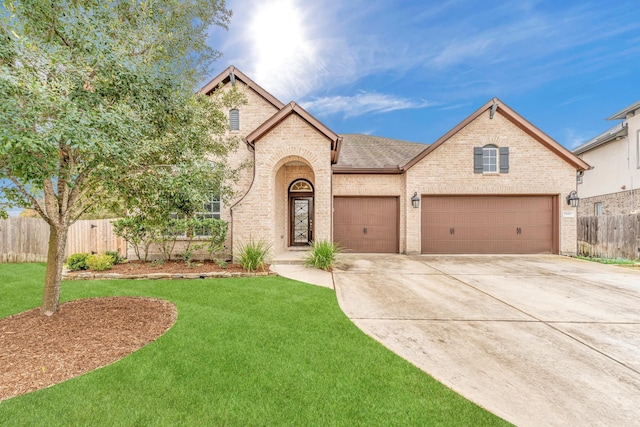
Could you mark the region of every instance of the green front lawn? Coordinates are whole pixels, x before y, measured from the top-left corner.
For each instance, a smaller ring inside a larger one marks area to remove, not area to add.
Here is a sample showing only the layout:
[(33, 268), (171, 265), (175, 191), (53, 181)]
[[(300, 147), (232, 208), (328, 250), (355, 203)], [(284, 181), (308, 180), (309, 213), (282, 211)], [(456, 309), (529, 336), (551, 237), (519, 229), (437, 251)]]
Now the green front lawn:
[[(0, 426), (26, 425), (193, 426), (340, 425), (348, 426), (429, 425), (501, 425), (506, 423), (448, 389), (362, 333), (340, 311), (333, 291), (277, 277), (262, 278), (164, 281), (69, 281), (62, 284), (62, 301), (88, 297), (125, 295), (150, 296), (170, 300), (176, 304), (179, 314), (176, 324), (161, 338), (131, 355), (109, 366), (49, 388), (0, 402)], [(39, 306), (45, 267), (41, 264), (0, 264), (0, 318)]]

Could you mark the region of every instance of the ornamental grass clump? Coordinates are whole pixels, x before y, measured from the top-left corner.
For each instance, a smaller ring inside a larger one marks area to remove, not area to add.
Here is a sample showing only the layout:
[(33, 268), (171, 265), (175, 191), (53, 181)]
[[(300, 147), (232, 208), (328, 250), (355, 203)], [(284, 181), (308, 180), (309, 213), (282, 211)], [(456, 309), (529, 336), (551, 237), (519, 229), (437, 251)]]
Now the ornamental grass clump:
[(340, 247), (332, 242), (325, 240), (321, 241), (316, 241), (312, 243), (311, 250), (305, 258), (305, 265), (320, 269), (327, 271), (331, 271), (332, 268), (336, 261), (337, 254), (338, 254), (342, 251)]
[(251, 272), (256, 271), (260, 269), (264, 271), (267, 257), (272, 246), (263, 240), (256, 241), (251, 240), (247, 243), (242, 243), (238, 244), (237, 255), (237, 261), (246, 271)]

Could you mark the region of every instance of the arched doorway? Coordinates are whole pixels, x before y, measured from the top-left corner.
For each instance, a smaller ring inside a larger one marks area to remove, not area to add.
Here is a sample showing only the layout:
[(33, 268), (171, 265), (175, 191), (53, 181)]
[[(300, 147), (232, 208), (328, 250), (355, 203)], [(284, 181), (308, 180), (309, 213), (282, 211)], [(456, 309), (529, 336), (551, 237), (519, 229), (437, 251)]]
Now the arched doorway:
[(305, 179), (297, 179), (291, 183), (288, 190), (290, 220), (289, 231), (289, 242), (290, 246), (308, 246), (313, 239), (313, 203), (314, 191), (311, 182)]

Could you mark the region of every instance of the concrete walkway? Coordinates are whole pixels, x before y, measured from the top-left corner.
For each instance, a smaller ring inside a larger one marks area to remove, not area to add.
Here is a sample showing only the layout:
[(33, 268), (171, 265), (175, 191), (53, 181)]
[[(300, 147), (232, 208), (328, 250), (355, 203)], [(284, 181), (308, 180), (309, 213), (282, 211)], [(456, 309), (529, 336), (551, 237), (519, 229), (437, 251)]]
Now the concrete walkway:
[(422, 256), (349, 254), (341, 256), (344, 265), (334, 271), (334, 281), (340, 306), (350, 319), (366, 333), (454, 390), (503, 418), (520, 426), (561, 425), (594, 425), (623, 426), (640, 425), (640, 270), (604, 265), (558, 256)]
[(304, 259), (309, 251), (293, 251), (285, 252), (276, 256), (272, 261), (270, 270), (281, 276), (302, 282), (324, 287), (334, 289), (333, 277), (330, 272), (304, 266)]

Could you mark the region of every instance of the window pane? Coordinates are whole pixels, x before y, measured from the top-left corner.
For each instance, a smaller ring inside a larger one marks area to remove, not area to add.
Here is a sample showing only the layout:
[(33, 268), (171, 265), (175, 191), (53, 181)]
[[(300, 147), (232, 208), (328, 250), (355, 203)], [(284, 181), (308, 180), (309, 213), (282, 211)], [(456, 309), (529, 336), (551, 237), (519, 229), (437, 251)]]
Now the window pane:
[(484, 147), (483, 150), (483, 172), (497, 172), (497, 148), (493, 147)]

